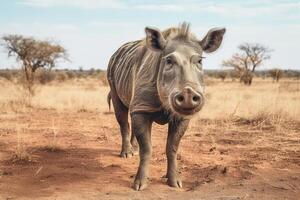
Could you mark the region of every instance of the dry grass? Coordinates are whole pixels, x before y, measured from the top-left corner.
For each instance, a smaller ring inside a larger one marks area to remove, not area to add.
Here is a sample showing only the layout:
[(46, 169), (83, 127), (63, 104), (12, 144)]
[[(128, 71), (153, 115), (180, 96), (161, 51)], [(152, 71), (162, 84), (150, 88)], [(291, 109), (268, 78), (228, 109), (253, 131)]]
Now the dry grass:
[(21, 112), (25, 111), (28, 107), (31, 107), (31, 96), (27, 90), (23, 90), (25, 89), (20, 85), (10, 82), (4, 81), (0, 79), (0, 89), (1, 93), (0, 98), (0, 109), (2, 112), (11, 111), (15, 113)]
[(51, 152), (57, 152), (62, 151), (62, 148), (59, 146), (58, 141), (58, 129), (54, 119), (52, 119), (52, 124), (51, 128), (52, 136), (48, 142), (50, 143), (41, 149), (43, 149), (43, 150)]
[[(300, 92), (299, 81), (295, 80), (283, 80), (278, 83), (274, 83), (270, 80), (255, 79), (252, 86), (245, 86), (237, 82), (222, 82), (218, 80), (210, 80), (211, 84), (206, 87), (206, 104), (203, 110), (199, 115), (198, 119), (230, 119), (237, 117), (245, 119), (264, 118), (270, 119), (274, 118), (276, 124), (277, 117), (288, 119), (300, 120)], [(106, 98), (109, 88), (105, 86), (95, 78), (88, 78), (84, 79), (74, 79), (63, 82), (54, 82), (50, 84), (37, 86), (36, 94), (32, 99), (28, 100), (26, 94), (22, 93), (19, 87), (14, 85), (10, 82), (0, 81), (1, 94), (0, 99), (0, 107), (2, 112), (22, 112), (29, 105), (36, 108), (49, 109), (54, 109), (58, 111), (87, 112), (107, 112), (108, 108)]]
[(31, 161), (31, 157), (29, 151), (28, 153), (26, 145), (24, 141), (24, 136), (26, 129), (22, 128), (23, 129), (17, 129), (17, 146), (13, 155), (12, 156), (11, 161), (16, 163), (25, 162), (29, 162)]
[[(295, 89), (300, 83), (296, 81), (282, 82), (275, 84), (270, 81), (264, 81), (259, 79), (254, 81), (253, 86), (245, 86), (236, 82), (224, 82), (226, 83), (219, 82), (213, 85), (207, 87), (206, 94), (206, 105), (199, 116), (201, 118), (207, 118), (214, 119), (219, 118), (223, 119), (232, 116), (237, 116), (245, 118), (255, 118), (255, 116), (263, 114), (267, 115), (278, 114), (294, 119), (300, 119), (300, 89)], [(288, 87), (284, 87), (288, 84)]]
[(83, 79), (79, 79), (64, 83), (45, 86), (38, 91), (37, 94), (33, 100), (33, 104), (38, 107), (45, 108), (50, 108), (55, 109), (59, 111), (64, 110), (70, 110), (75, 112), (90, 111), (96, 111), (105, 110), (107, 107), (106, 98), (108, 91), (108, 87), (102, 87), (97, 80)]
[(9, 82), (0, 81), (0, 88), (1, 92), (0, 101), (0, 110), (3, 112), (22, 112), (27, 107), (32, 104), (32, 107), (38, 108), (53, 109), (60, 111), (64, 110), (77, 112), (88, 111), (95, 111), (106, 110), (107, 106), (106, 100), (106, 96), (108, 92), (108, 87), (101, 86), (99, 80), (93, 79), (74, 79), (62, 83), (56, 82), (46, 85), (38, 85), (36, 89), (36, 93), (34, 97), (29, 100), (25, 93), (20, 87), (13, 84)]

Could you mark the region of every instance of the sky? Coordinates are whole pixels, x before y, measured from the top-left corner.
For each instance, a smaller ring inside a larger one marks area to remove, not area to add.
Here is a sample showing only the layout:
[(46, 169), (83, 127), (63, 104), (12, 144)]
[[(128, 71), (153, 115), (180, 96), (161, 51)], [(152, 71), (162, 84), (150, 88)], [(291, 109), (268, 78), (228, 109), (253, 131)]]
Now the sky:
[[(267, 46), (273, 50), (271, 59), (264, 63), (261, 69), (281, 68), (286, 69), (300, 69), (299, 59), (300, 53), (300, 0), (226, 0), (212, 0), (208, 1), (196, 0), (139, 0), (30, 0), (0, 0), (0, 36), (8, 34), (19, 34), (54, 41), (64, 46), (67, 50), (71, 61), (58, 63), (58, 68), (106, 69), (110, 57), (118, 47), (129, 41), (141, 39), (145, 36), (144, 27), (149, 26), (156, 27), (162, 30), (172, 26), (176, 26), (185, 21), (190, 23), (192, 32), (202, 39), (211, 27), (226, 27), (227, 31), (220, 49), (213, 53), (205, 55), (204, 69), (222, 69), (222, 60), (229, 58), (237, 51), (237, 46), (243, 42), (260, 43)], [(21, 66), (12, 58), (8, 58), (4, 49), (0, 46), (0, 68), (16, 68)]]

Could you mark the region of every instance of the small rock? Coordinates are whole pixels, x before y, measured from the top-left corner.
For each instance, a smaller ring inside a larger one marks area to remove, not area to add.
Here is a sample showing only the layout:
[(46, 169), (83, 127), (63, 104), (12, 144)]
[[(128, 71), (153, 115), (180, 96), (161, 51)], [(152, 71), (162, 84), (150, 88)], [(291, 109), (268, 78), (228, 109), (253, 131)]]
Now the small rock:
[(224, 167), (221, 172), (224, 174), (228, 173), (227, 172), (227, 167)]
[(209, 152), (212, 152), (216, 150), (216, 147), (211, 147), (209, 150)]

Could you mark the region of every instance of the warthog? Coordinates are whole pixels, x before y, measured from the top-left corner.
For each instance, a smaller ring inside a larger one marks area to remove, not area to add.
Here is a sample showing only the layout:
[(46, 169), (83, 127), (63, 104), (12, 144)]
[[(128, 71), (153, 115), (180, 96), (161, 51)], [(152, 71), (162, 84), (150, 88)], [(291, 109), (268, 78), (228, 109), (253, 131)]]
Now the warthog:
[[(204, 103), (204, 98), (203, 94), (204, 90), (202, 62), (203, 58), (203, 52), (208, 53), (215, 51), (220, 46), (225, 32), (225, 28), (215, 28), (210, 30), (202, 40), (198, 40), (194, 34), (190, 33), (188, 24), (184, 23), (177, 28), (170, 28), (162, 32), (155, 28), (145, 27), (146, 38), (124, 44), (112, 56), (109, 63), (107, 76), (111, 90), (108, 97), (109, 103), (112, 99), (116, 118), (119, 124), (122, 137), (122, 142), (121, 157), (129, 157), (133, 155), (134, 151), (137, 146), (135, 141), (137, 140), (139, 148), (140, 161), (139, 165), (133, 186), (135, 190), (143, 190), (147, 185), (147, 181), (150, 158), (152, 153), (151, 140), (151, 131), (152, 123), (164, 124), (168, 123), (168, 133), (166, 149), (167, 159), (167, 184), (173, 187), (182, 187), (182, 182), (178, 171), (176, 159), (179, 143), (187, 128), (191, 117), (200, 111)], [(128, 111), (131, 116), (132, 135), (130, 140), (128, 119)]]

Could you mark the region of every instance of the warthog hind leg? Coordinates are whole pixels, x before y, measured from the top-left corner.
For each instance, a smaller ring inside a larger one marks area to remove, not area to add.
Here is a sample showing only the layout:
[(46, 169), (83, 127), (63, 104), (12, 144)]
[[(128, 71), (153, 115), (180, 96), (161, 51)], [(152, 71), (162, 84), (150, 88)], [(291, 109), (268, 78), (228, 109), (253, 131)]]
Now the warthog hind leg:
[(120, 130), (122, 138), (122, 147), (120, 155), (121, 157), (126, 158), (132, 157), (134, 154), (134, 152), (132, 146), (130, 142), (129, 128), (128, 117), (128, 108), (125, 106), (123, 104), (117, 95), (113, 92), (111, 92), (111, 95), (114, 108), (115, 112), (115, 115), (120, 127)]

